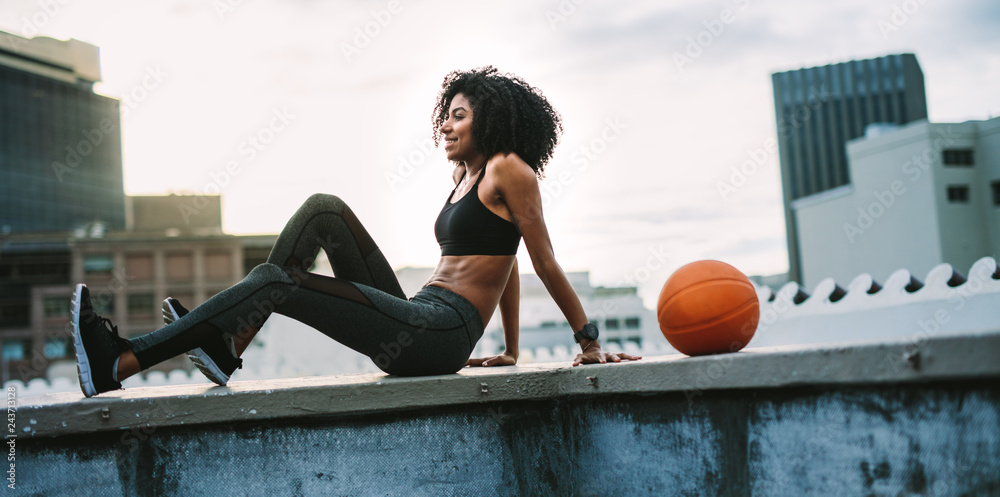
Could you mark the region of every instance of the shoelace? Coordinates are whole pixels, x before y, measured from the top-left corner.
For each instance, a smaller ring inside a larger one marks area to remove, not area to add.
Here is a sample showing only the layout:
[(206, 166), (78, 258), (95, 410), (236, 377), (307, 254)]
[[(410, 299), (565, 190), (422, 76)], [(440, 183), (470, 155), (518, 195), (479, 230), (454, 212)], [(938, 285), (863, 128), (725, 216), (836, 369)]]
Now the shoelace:
[(124, 338), (120, 336), (117, 326), (113, 325), (110, 319), (105, 317), (101, 317), (101, 322), (105, 329), (110, 331), (113, 336), (115, 343), (122, 347), (122, 350), (130, 350), (132, 347), (131, 342)]

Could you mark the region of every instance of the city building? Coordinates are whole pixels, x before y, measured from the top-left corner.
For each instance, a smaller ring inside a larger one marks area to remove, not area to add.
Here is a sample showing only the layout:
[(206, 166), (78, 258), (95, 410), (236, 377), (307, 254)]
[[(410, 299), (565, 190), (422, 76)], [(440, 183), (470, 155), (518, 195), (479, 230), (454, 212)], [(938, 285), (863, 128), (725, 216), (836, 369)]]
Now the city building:
[(947, 263), (957, 268), (967, 268), (980, 258), (1000, 254), (1000, 117), (987, 120), (958, 123), (913, 123), (893, 129), (882, 126), (872, 129), (872, 136), (849, 142), (847, 149), (851, 183), (795, 200), (792, 205), (797, 220), (803, 282), (808, 289), (830, 276), (844, 285), (857, 274), (867, 273), (883, 283), (898, 268), (906, 268), (915, 274), (924, 274), (939, 264)]
[(772, 75), (789, 260), (789, 280), (801, 282), (802, 274), (798, 231), (802, 224), (791, 204), (798, 199), (850, 184), (853, 179), (849, 173), (845, 146), (848, 141), (863, 136), (867, 126), (873, 123), (903, 124), (928, 118), (923, 74), (914, 54), (899, 54), (870, 59), (853, 61), (776, 73)]
[[(567, 277), (579, 297), (588, 317), (599, 326), (602, 345), (606, 348), (621, 350), (630, 347), (636, 351), (651, 342), (666, 344), (653, 311), (645, 307), (637, 293), (637, 287), (595, 287), (590, 284), (588, 272), (568, 272)], [(521, 290), (520, 347), (528, 349), (565, 347), (572, 353), (577, 353), (579, 349), (573, 338), (573, 330), (539, 278), (533, 274), (522, 274), (520, 278)], [(498, 315), (494, 324), (498, 352), (503, 351), (503, 334)]]
[[(98, 223), (70, 232), (9, 235), (0, 245), (0, 343), (2, 354), (4, 380), (16, 379), (25, 382), (38, 377), (45, 377), (50, 366), (60, 363), (75, 365), (69, 316), (71, 299), (76, 282), (88, 284), (97, 313), (112, 319), (122, 336), (130, 337), (144, 334), (162, 327), (160, 304), (163, 298), (172, 296), (191, 308), (242, 279), (254, 266), (265, 261), (276, 236), (233, 236), (221, 231), (221, 203), (219, 197), (167, 196), (162, 197), (130, 197), (128, 203), (132, 208), (130, 230), (110, 231)], [(180, 223), (177, 213), (191, 205), (201, 206), (199, 223)], [(155, 370), (193, 369), (189, 360), (179, 356), (156, 366)], [(71, 366), (63, 369), (76, 374)]]
[[(95, 94), (92, 87), (101, 80), (98, 47), (76, 40), (61, 41), (45, 37), (27, 39), (3, 32), (0, 47), (0, 352), (0, 374), (4, 380), (26, 381), (47, 376), (61, 365), (76, 374), (69, 323), (70, 301), (76, 282), (87, 283), (99, 313), (113, 319), (122, 337), (141, 335), (161, 327), (160, 301), (169, 294), (191, 308), (243, 278), (254, 265), (265, 262), (275, 236), (235, 236), (222, 233), (220, 196), (174, 196), (126, 197), (124, 193), (119, 100)], [(185, 358), (175, 358), (154, 368), (163, 371), (193, 368)]]
[(0, 33), (5, 42), (0, 45), (0, 234), (71, 231), (89, 223), (100, 222), (110, 230), (125, 230), (125, 198), (123, 182), (119, 100), (94, 93), (93, 85), (101, 80), (98, 47), (74, 39), (62, 41), (44, 37), (25, 39), (12, 34)]

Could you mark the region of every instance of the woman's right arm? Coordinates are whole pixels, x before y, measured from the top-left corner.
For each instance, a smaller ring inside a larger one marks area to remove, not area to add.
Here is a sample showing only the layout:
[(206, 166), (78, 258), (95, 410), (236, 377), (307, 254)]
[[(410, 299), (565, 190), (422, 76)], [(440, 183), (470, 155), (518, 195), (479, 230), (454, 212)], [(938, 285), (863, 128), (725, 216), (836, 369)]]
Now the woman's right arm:
[[(555, 259), (553, 248), (542, 213), (542, 202), (537, 176), (532, 168), (515, 154), (510, 154), (493, 164), (493, 172), (497, 180), (497, 188), (519, 229), (536, 273), (574, 331), (582, 329), (589, 321), (579, 298), (564, 272)], [(642, 358), (625, 353), (613, 353), (602, 350), (598, 339), (578, 342), (583, 351), (575, 357), (573, 364), (617, 362), (624, 360), (636, 360)]]

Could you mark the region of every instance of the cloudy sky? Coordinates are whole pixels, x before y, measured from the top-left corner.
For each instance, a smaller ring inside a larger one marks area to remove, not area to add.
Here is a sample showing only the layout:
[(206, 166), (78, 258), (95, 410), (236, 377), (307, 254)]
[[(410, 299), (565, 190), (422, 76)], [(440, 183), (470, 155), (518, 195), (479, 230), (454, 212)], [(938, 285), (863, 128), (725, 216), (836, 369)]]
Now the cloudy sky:
[[(125, 181), (127, 194), (223, 193), (224, 227), (230, 233), (275, 233), (305, 197), (314, 192), (336, 193), (350, 204), (395, 266), (433, 266), (439, 255), (431, 226), (452, 185), (444, 153), (428, 146), (430, 112), (442, 78), (450, 70), (489, 64), (520, 75), (544, 92), (564, 117), (566, 132), (541, 185), (556, 255), (565, 270), (589, 270), (595, 285), (637, 284), (649, 304), (669, 274), (682, 264), (707, 257), (727, 261), (749, 274), (770, 274), (788, 270), (777, 156), (769, 153), (759, 168), (737, 191), (721, 196), (718, 184), (776, 134), (770, 73), (909, 51), (916, 54), (925, 74), (930, 119), (939, 123), (1000, 116), (1000, 4), (994, 0), (694, 1), (511, 0), (507, 1), (385, 1), (169, 0), (157, 2), (118, 0), (2, 0), (0, 29), (20, 35), (78, 39), (100, 46), (103, 77), (97, 92), (122, 99)], [(520, 253), (522, 272), (531, 269), (524, 249)]]

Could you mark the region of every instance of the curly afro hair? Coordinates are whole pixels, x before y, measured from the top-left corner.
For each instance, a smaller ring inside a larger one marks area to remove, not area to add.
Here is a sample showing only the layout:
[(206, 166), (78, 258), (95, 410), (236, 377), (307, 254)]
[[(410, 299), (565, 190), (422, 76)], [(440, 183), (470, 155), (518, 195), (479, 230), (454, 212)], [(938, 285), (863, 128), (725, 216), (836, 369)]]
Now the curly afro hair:
[(477, 151), (489, 157), (499, 153), (515, 152), (541, 177), (562, 132), (562, 119), (539, 90), (531, 86), (518, 76), (511, 74), (502, 74), (491, 65), (466, 71), (453, 71), (445, 77), (432, 115), (433, 137), (436, 146), (443, 138), (440, 128), (448, 118), (449, 107), (454, 96), (460, 92), (468, 99), (473, 108), (472, 136)]

